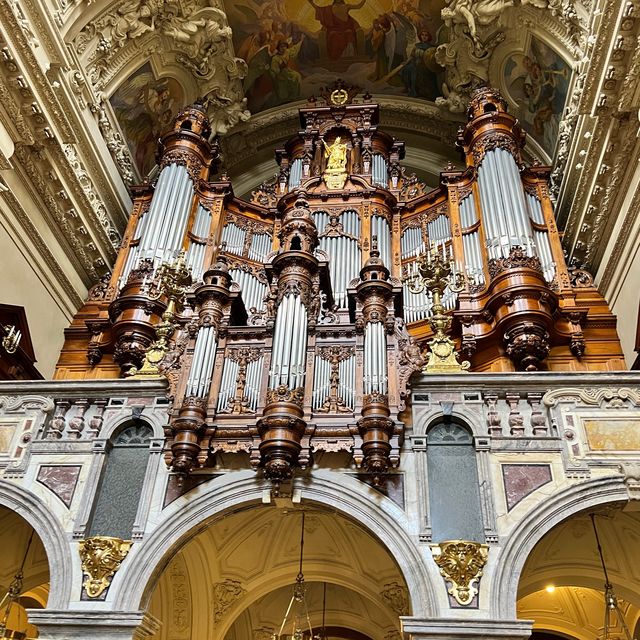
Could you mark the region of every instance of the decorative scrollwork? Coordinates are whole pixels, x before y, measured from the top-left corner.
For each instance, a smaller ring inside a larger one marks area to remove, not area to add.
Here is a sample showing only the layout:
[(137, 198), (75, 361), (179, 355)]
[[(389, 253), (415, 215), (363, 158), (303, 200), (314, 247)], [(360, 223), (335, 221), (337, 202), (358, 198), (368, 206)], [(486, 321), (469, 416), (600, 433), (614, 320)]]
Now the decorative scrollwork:
[(299, 406), (302, 407), (304, 403), (304, 387), (298, 387), (294, 389), (289, 389), (289, 387), (283, 384), (273, 389), (268, 389), (266, 399), (267, 405), (277, 403), (290, 402)]
[(443, 542), (432, 546), (432, 552), (436, 563), (440, 569), (440, 573), (451, 585), (448, 591), (460, 605), (465, 606), (470, 604), (479, 591), (475, 585), (482, 575), (488, 556), (488, 545), (475, 542), (457, 540)]
[(83, 585), (87, 594), (91, 598), (96, 598), (101, 595), (110, 584), (112, 577), (119, 568), (129, 551), (132, 542), (113, 537), (101, 536), (95, 536), (80, 541), (79, 550), (82, 562), (82, 570), (87, 577)]
[(515, 245), (511, 248), (509, 256), (504, 258), (490, 259), (488, 265), (489, 273), (491, 278), (495, 278), (500, 273), (507, 270), (517, 268), (529, 268), (541, 272), (542, 268), (538, 256), (529, 256), (523, 247)]

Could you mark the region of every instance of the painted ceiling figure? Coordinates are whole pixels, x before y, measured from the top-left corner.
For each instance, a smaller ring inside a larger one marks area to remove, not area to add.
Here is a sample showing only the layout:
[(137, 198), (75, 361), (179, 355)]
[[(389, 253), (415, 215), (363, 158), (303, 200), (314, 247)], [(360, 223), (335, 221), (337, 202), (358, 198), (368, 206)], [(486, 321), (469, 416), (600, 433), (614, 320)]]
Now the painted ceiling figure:
[(366, 0), (362, 0), (356, 4), (346, 4), (344, 0), (334, 0), (332, 4), (325, 6), (319, 6), (312, 0), (308, 0), (315, 10), (316, 18), (321, 24), (326, 36), (327, 55), (331, 59), (339, 59), (349, 48), (350, 44), (352, 48), (352, 55), (357, 53), (357, 32), (361, 27), (355, 19), (350, 16), (350, 12), (363, 7)]

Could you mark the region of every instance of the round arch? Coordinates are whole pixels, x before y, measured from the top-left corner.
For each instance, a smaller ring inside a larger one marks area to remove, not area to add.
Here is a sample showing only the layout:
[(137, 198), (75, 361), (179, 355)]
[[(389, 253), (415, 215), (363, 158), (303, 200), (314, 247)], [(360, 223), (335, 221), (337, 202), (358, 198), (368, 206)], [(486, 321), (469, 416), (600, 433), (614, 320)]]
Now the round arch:
[[(232, 512), (260, 504), (265, 490), (270, 488), (249, 470), (230, 474), (206, 484), (208, 491), (195, 498), (182, 498), (173, 502), (171, 514), (139, 544), (133, 544), (128, 561), (116, 575), (111, 586), (115, 608), (125, 610), (144, 609), (147, 605), (158, 578), (172, 557), (190, 540), (218, 519)], [(379, 541), (396, 561), (408, 587), (414, 616), (434, 615), (436, 609), (436, 599), (432, 590), (425, 560), (407, 532), (411, 530), (406, 514), (389, 499), (375, 492), (362, 483), (343, 474), (323, 470), (315, 471), (312, 482), (300, 481), (303, 500), (333, 509), (356, 521)]]
[(495, 571), (491, 587), (491, 605), (493, 617), (511, 619), (516, 618), (516, 596), (521, 573), (529, 554), (546, 533), (568, 518), (586, 509), (611, 502), (627, 501), (629, 497), (622, 475), (595, 479), (574, 485), (548, 498), (529, 514), (520, 525), (510, 534), (495, 561)]
[(15, 484), (0, 479), (0, 504), (16, 513), (32, 526), (42, 542), (49, 562), (50, 578), (50, 590), (47, 608), (52, 609), (65, 609), (68, 605), (72, 584), (72, 569), (73, 563), (70, 546), (62, 529), (59, 522), (46, 506), (36, 495)]

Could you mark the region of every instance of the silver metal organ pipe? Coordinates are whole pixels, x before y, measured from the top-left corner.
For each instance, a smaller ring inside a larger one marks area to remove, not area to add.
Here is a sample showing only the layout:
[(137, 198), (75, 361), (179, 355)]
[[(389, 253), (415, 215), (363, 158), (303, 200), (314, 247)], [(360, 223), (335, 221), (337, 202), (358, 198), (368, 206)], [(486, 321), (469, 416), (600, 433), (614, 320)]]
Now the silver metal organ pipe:
[(186, 389), (186, 395), (189, 396), (197, 395), (197, 391), (200, 377), (201, 361), (201, 356), (203, 349), (203, 344), (204, 340), (201, 336), (202, 329), (200, 329), (196, 338), (191, 367)]
[[(555, 264), (547, 231), (542, 231), (534, 230), (534, 249), (541, 263), (545, 279), (550, 283), (555, 275)], [(526, 193), (525, 196), (529, 217), (535, 223), (541, 225), (545, 224), (541, 203), (535, 195)]]
[(247, 366), (247, 381), (245, 387), (245, 394), (248, 399), (249, 407), (254, 413), (257, 409), (260, 389), (260, 376), (263, 366), (263, 355), (259, 358), (251, 363)]
[(377, 348), (378, 352), (376, 360), (377, 360), (377, 379), (379, 392), (384, 393), (386, 392), (386, 342), (384, 332), (384, 327), (382, 323), (376, 323), (377, 339)]
[(485, 158), (487, 162), (488, 174), (489, 180), (491, 184), (491, 191), (494, 202), (494, 219), (497, 224), (499, 232), (499, 237), (500, 255), (507, 257), (510, 251), (510, 245), (509, 230), (506, 221), (507, 216), (506, 212), (505, 197), (502, 191), (499, 176), (499, 170), (496, 165), (495, 150), (491, 150), (486, 154)]
[(228, 406), (230, 400), (234, 397), (237, 387), (237, 380), (239, 367), (238, 363), (231, 359), (232, 358), (225, 357), (223, 368), (223, 372), (218, 396), (217, 407), (217, 411), (224, 411)]
[(211, 381), (217, 345), (215, 328), (212, 326), (207, 327), (203, 327), (199, 330), (194, 349), (194, 354), (187, 384), (187, 395), (197, 395), (202, 398), (208, 393)]
[(154, 234), (154, 238), (153, 245), (149, 247), (148, 257), (158, 260), (162, 260), (165, 255), (167, 247), (165, 241), (168, 229), (171, 223), (178, 199), (178, 194), (181, 189), (182, 184), (176, 181), (172, 181), (168, 195), (164, 215), (159, 222)]
[(282, 300), (277, 310), (276, 321), (274, 331), (274, 337), (272, 353), (270, 388), (276, 388), (280, 383), (280, 376), (284, 354), (283, 346), (285, 335), (284, 329), (288, 320), (289, 300), (289, 296), (285, 296)]
[(193, 193), (192, 185), (189, 183), (182, 185), (180, 192), (178, 201), (174, 215), (172, 217), (171, 225), (169, 231), (166, 244), (167, 248), (177, 250), (181, 247), (185, 229), (188, 221)]
[(247, 310), (254, 307), (258, 310), (264, 310), (264, 298), (266, 294), (267, 286), (258, 280), (255, 276), (240, 269), (231, 269), (230, 272), (231, 279), (241, 287), (243, 301)]
[(525, 248), (530, 257), (532, 254), (532, 231), (528, 213), (524, 196), (524, 191), (519, 170), (511, 154), (504, 150), (500, 149), (505, 178), (509, 185), (509, 194), (511, 198), (511, 203), (510, 208), (513, 216), (518, 228), (517, 239), (513, 244), (517, 244)]
[(229, 394), (228, 394), (230, 362), (232, 362), (227, 356), (224, 359), (221, 379), (218, 394), (216, 409), (219, 413), (220, 412), (226, 409)]
[(203, 394), (204, 396), (208, 395), (211, 384), (217, 349), (217, 341), (214, 327), (210, 327), (210, 333), (207, 345), (207, 357), (203, 371), (204, 380), (203, 389)]
[(190, 180), (188, 179), (179, 184), (174, 205), (167, 216), (168, 222), (167, 226), (163, 228), (164, 232), (159, 239), (159, 248), (164, 248), (163, 259), (168, 259), (165, 257), (181, 248), (181, 240), (185, 230), (193, 196), (193, 186)]
[(508, 232), (504, 218), (504, 206), (496, 173), (495, 162), (493, 151), (490, 151), (484, 156), (487, 163), (487, 175), (490, 186), (490, 192), (493, 203), (493, 221), (496, 226), (498, 241), (498, 255), (506, 257), (509, 253), (508, 247), (509, 245)]
[(520, 231), (517, 218), (518, 214), (515, 203), (515, 195), (513, 191), (512, 176), (508, 164), (508, 159), (504, 157), (502, 149), (497, 148), (493, 156), (496, 166), (496, 176), (502, 200), (501, 214), (505, 222), (507, 230), (510, 248), (519, 243)]
[(300, 334), (299, 327), (301, 319), (301, 313), (303, 306), (299, 296), (293, 297), (294, 308), (293, 319), (290, 326), (291, 342), (288, 351), (285, 351), (285, 360), (288, 355), (288, 378), (287, 382), (290, 388), (296, 388), (297, 374), (298, 351), (300, 346)]
[(169, 165), (160, 173), (156, 187), (149, 209), (145, 215), (148, 219), (140, 238), (139, 249), (146, 252), (155, 242), (156, 229), (162, 221), (163, 213), (166, 207), (166, 202), (170, 188), (173, 183), (173, 170), (176, 165)]
[(279, 319), (280, 315), (285, 313), (286, 298), (282, 300), (282, 301), (277, 310), (275, 326), (274, 327), (274, 335), (272, 344), (270, 369), (269, 388), (274, 388), (278, 385), (277, 380), (280, 370), (280, 362), (282, 355), (282, 330), (283, 323)]
[(372, 324), (372, 391), (380, 391), (380, 354), (378, 330), (381, 324), (377, 322)]
[(291, 373), (291, 351), (295, 328), (294, 321), (297, 309), (296, 301), (297, 297), (292, 294), (286, 297), (288, 300), (286, 321), (283, 324), (283, 342), (280, 379), (280, 384), (288, 384)]
[(289, 190), (292, 190), (300, 185), (301, 180), (302, 176), (302, 159), (298, 158), (294, 159), (291, 165), (289, 177)]
[(306, 307), (301, 303), (302, 310), (299, 330), (300, 334), (300, 341), (298, 351), (297, 374), (297, 382), (295, 386), (302, 387), (304, 384), (306, 369), (307, 330), (308, 324), (308, 316)]
[(391, 268), (390, 252), (390, 244), (391, 236), (389, 224), (385, 218), (381, 216), (375, 215), (372, 218), (372, 237), (375, 235), (378, 239), (378, 245), (380, 252), (380, 256), (384, 264), (387, 268)]
[(490, 174), (489, 163), (487, 158), (488, 152), (484, 158), (478, 169), (478, 184), (479, 188), (481, 205), (485, 227), (490, 258), (498, 258), (501, 253), (500, 246), (500, 233), (496, 218), (496, 213), (493, 189), (493, 185), (490, 179)]
[[(178, 165), (171, 165), (171, 181), (168, 187), (166, 195), (164, 215), (158, 219), (158, 224), (154, 231), (154, 239), (153, 239), (155, 246), (151, 249), (159, 247), (164, 244), (163, 240), (165, 236), (167, 227), (169, 226), (176, 204), (181, 183), (178, 179), (179, 175)], [(155, 254), (153, 257), (156, 258)]]

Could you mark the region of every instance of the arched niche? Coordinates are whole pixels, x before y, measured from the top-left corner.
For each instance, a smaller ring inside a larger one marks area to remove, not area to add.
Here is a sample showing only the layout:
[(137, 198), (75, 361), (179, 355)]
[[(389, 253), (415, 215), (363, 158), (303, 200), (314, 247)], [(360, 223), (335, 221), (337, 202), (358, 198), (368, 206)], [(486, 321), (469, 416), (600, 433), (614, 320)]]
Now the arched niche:
[[(24, 522), (27, 526), (23, 533), (30, 527), (35, 531), (35, 537), (46, 552), (48, 583), (46, 602), (48, 608), (53, 609), (62, 608), (67, 605), (71, 588), (73, 560), (67, 538), (59, 522), (44, 503), (34, 494), (11, 482), (0, 480), (0, 507), (13, 514), (11, 517), (19, 518), (18, 522)], [(38, 577), (34, 579), (34, 584), (27, 583), (27, 587), (33, 592), (37, 582), (41, 580), (40, 584), (46, 584), (44, 564), (42, 565)], [(41, 589), (37, 597), (44, 603), (43, 591)]]
[[(309, 619), (312, 628), (322, 624), (323, 583), (327, 585), (326, 618), (328, 623), (370, 637), (400, 632), (399, 616), (411, 614), (407, 585), (395, 560), (377, 539), (359, 524), (346, 516), (311, 503), (287, 508), (270, 505), (257, 505), (240, 509), (213, 524), (198, 534), (184, 546), (160, 577), (151, 599), (149, 613), (164, 623), (158, 640), (179, 636), (225, 640), (236, 640), (278, 630), (288, 609), (299, 568), (299, 545), (302, 514), (305, 518), (305, 537), (302, 569), (304, 573)], [(200, 606), (200, 602), (211, 602), (213, 609)], [(292, 623), (293, 611), (287, 623)]]
[(115, 430), (110, 439), (106, 458), (96, 496), (95, 503), (88, 530), (88, 536), (104, 535), (129, 540), (134, 529), (149, 460), (149, 450), (153, 435), (153, 428), (143, 420), (134, 419), (124, 423)]
[[(577, 514), (600, 508), (604, 504), (628, 502), (628, 491), (621, 476), (613, 476), (593, 479), (575, 484), (549, 497), (538, 505), (516, 526), (505, 537), (504, 543), (494, 561), (495, 571), (491, 586), (491, 610), (493, 616), (512, 619), (516, 617), (517, 594), (519, 590), (524, 566), (537, 543), (556, 526)], [(542, 580), (535, 585), (520, 591), (521, 596), (543, 589), (546, 585)], [(596, 587), (603, 583), (597, 581), (597, 576), (602, 574), (593, 573), (593, 583)]]
[(432, 541), (437, 542), (460, 539), (484, 542), (485, 537), (479, 488), (476, 454), (472, 432), (467, 426), (449, 416), (442, 416), (427, 430), (427, 462), (429, 513)]
[[(558, 632), (583, 640), (592, 640), (599, 637), (605, 621), (605, 611), (609, 611), (612, 635), (624, 637), (624, 623), (631, 632), (637, 623), (640, 612), (640, 570), (636, 561), (640, 554), (640, 512), (628, 508), (628, 502), (612, 502), (575, 513), (553, 527), (539, 540), (529, 555), (522, 571), (519, 584), (518, 615), (534, 620), (534, 627)], [(613, 611), (606, 605), (605, 590), (606, 579), (598, 550), (598, 539), (609, 582), (613, 588), (618, 609)]]

